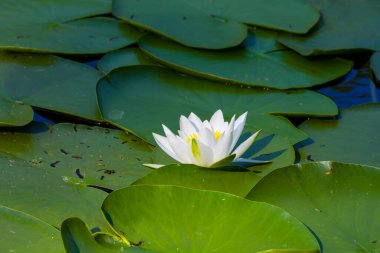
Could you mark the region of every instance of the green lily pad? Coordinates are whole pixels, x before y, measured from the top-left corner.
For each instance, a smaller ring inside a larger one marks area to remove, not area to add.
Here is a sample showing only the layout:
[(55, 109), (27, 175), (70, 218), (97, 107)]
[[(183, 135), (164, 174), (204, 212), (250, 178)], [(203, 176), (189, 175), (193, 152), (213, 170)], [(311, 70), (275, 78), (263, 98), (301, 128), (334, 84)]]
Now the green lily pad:
[(371, 58), (371, 67), (374, 72), (375, 76), (379, 81), (380, 79), (380, 52), (377, 52), (373, 54)]
[(232, 252), (249, 253), (272, 249), (310, 249), (318, 252), (319, 247), (315, 238), (303, 224), (280, 208), (265, 203), (250, 201), (234, 195), (219, 192), (205, 191), (173, 186), (155, 186), (142, 185), (128, 187), (111, 193), (105, 200), (102, 207), (105, 216), (116, 232), (123, 236), (133, 243), (139, 243), (141, 248), (167, 253), (182, 252), (213, 252), (217, 253)]
[(108, 73), (112, 70), (121, 67), (137, 65), (157, 65), (159, 64), (149, 57), (148, 57), (137, 48), (125, 48), (127, 49), (122, 49), (111, 52), (102, 57), (97, 64), (97, 68), (104, 73)]
[(228, 20), (213, 16), (203, 10), (193, 6), (192, 3), (182, 0), (161, 1), (151, 0), (142, 0), (138, 1), (132, 0), (113, 0), (113, 15), (131, 24), (162, 35), (187, 46), (193, 47), (213, 49), (219, 49), (236, 46), (242, 42), (247, 37), (247, 28), (245, 25), (232, 20)]
[(380, 104), (375, 103), (342, 109), (340, 120), (309, 120), (303, 123), (298, 127), (310, 135), (311, 141), (308, 146), (306, 142), (304, 146), (299, 149), (301, 162), (314, 161), (325, 161), (327, 160), (371, 165), (380, 167), (380, 138), (378, 131), (380, 124)]
[(213, 168), (202, 168), (194, 165), (178, 164), (174, 164), (159, 168), (141, 179), (140, 179), (133, 184), (138, 185), (171, 185), (182, 186), (195, 189), (220, 191), (233, 194), (238, 196), (245, 197), (253, 187), (261, 178), (261, 177), (252, 172), (245, 170), (240, 170), (243, 168), (237, 167), (231, 167), (227, 170), (220, 170)]
[(34, 217), (22, 212), (5, 207), (0, 205), (0, 230), (2, 238), (0, 246), (0, 252), (18, 252), (39, 253), (43, 252), (56, 253), (65, 253), (59, 233), (59, 230), (44, 222)]
[(56, 56), (29, 54), (24, 54), (0, 52), (0, 85), (2, 94), (17, 101), (21, 101), (26, 104), (41, 108), (69, 114), (91, 120), (102, 121), (97, 104), (96, 89), (96, 85), (98, 81), (103, 75), (98, 71), (84, 64), (79, 63), (61, 58)]
[(32, 108), (28, 105), (24, 105), (24, 104), (13, 101), (9, 99), (5, 98), (0, 95), (0, 125), (1, 127), (8, 126), (23, 126), (29, 123), (33, 120), (34, 112)]
[(341, 52), (364, 50), (380, 51), (380, 35), (378, 31), (380, 24), (380, 2), (376, 0), (364, 0), (360, 1), (354, 0), (336, 0), (332, 1), (316, 0), (308, 0), (319, 9), (322, 14), (323, 19), (320, 23), (317, 28), (307, 35), (282, 34), (278, 41), (304, 55), (340, 53)]
[(373, 253), (380, 253), (380, 221), (379, 217), (380, 203), (378, 199), (380, 192), (380, 169), (367, 166), (329, 162), (321, 162), (290, 166), (275, 171), (265, 177), (254, 187), (247, 199), (266, 202), (283, 208), (306, 224), (320, 239), (324, 253), (352, 252)]
[(100, 210), (101, 204), (107, 194), (97, 189), (87, 187), (79, 182), (71, 180), (65, 176), (59, 177), (51, 170), (33, 167), (28, 162), (20, 160), (16, 158), (2, 155), (0, 159), (0, 203), (5, 206), (25, 212), (58, 228), (59, 228), (62, 221), (70, 217), (79, 217), (87, 220), (92, 227), (97, 227), (106, 228), (107, 226), (96, 210)]
[[(304, 134), (300, 135), (298, 130), (288, 122), (286, 130), (282, 131), (281, 125), (272, 125), (267, 122), (282, 121), (282, 126), (287, 122), (270, 114), (309, 116), (334, 116), (337, 112), (336, 104), (326, 97), (312, 91), (302, 90), (285, 92), (277, 91), (270, 91), (229, 86), (201, 79), (186, 77), (177, 73), (159, 67), (143, 66), (135, 66), (117, 69), (111, 72), (108, 77), (101, 80), (98, 85), (98, 98), (101, 111), (104, 118), (111, 123), (136, 134), (153, 143), (152, 132), (162, 133), (161, 124), (165, 124), (172, 130), (178, 129), (178, 123), (180, 115), (188, 115), (191, 111), (203, 119), (208, 119), (217, 109), (222, 109), (227, 118), (234, 114), (239, 115), (248, 110), (247, 124), (253, 127), (284, 136), (294, 143), (300, 141), (304, 138)], [(261, 121), (256, 120), (257, 115)]]
[(306, 33), (316, 24), (320, 16), (319, 12), (305, 0), (292, 0), (288, 1), (278, 0), (237, 0), (233, 1), (223, 0), (216, 1), (198, 0), (184, 0), (189, 4), (213, 15), (237, 21), (255, 26), (259, 26), (296, 33)]
[(114, 253), (118, 252), (139, 253), (154, 253), (153, 251), (149, 251), (141, 249), (137, 247), (133, 247), (113, 249), (108, 248), (104, 247), (96, 242), (92, 235), (89, 231), (85, 223), (77, 218), (71, 218), (64, 221), (61, 228), (61, 232), (66, 251), (68, 253)]
[(111, 12), (111, 0), (57, 0), (53, 1), (45, 0), (20, 0), (16, 1), (8, 0), (1, 0), (0, 5), (0, 48), (5, 49), (40, 52), (48, 52), (72, 54), (94, 54), (103, 53), (120, 48), (135, 43), (142, 33), (134, 28), (111, 18), (99, 17), (93, 17)]
[(278, 34), (274, 32), (258, 29), (253, 29), (249, 34), (243, 48), (221, 52), (208, 51), (197, 49), (192, 49), (167, 40), (161, 39), (154, 36), (145, 36), (139, 41), (139, 45), (142, 50), (150, 56), (161, 63), (175, 69), (189, 74), (199, 76), (216, 81), (229, 82), (246, 85), (279, 89), (302, 88), (309, 87), (325, 83), (343, 76), (351, 70), (352, 62), (338, 58), (323, 60), (309, 60), (292, 51), (285, 49), (274, 41)]
[(146, 163), (152, 163), (151, 157), (152, 147), (131, 134), (127, 134), (122, 131), (98, 127), (92, 127), (84, 125), (77, 125), (66, 123), (62, 123), (48, 127), (43, 124), (34, 124), (24, 129), (19, 130), (11, 129), (7, 131), (0, 132), (0, 152), (7, 153), (24, 160), (37, 167), (47, 169), (60, 177), (64, 177), (72, 181), (85, 185), (97, 186), (114, 190), (127, 186), (152, 171), (141, 164)]

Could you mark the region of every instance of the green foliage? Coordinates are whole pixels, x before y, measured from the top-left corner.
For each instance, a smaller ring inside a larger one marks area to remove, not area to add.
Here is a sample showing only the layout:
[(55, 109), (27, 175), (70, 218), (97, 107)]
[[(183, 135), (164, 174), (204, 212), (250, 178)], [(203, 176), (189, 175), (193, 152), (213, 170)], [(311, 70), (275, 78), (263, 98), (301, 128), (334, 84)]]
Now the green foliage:
[(33, 110), (30, 106), (26, 105), (19, 101), (12, 101), (12, 100), (1, 95), (0, 96), (0, 125), (1, 127), (8, 126), (21, 126), (25, 125), (29, 123), (33, 120), (33, 116), (34, 114)]
[(380, 252), (379, 242), (380, 238), (380, 221), (379, 217), (380, 203), (378, 199), (380, 192), (380, 168), (359, 165), (330, 162), (323, 162), (291, 166), (274, 171), (258, 183), (246, 198), (257, 201), (263, 201), (283, 208), (307, 225), (316, 235), (320, 239), (324, 253), (356, 252), (375, 253)]
[(264, 30), (256, 28), (251, 30), (243, 46), (235, 50), (223, 51), (208, 51), (188, 48), (179, 44), (152, 36), (145, 36), (139, 41), (139, 45), (142, 50), (161, 63), (170, 67), (188, 74), (222, 82), (228, 82), (253, 86), (258, 86), (277, 89), (304, 88), (322, 84), (335, 79), (346, 74), (351, 69), (352, 63), (346, 60), (336, 58), (332, 59), (316, 60), (309, 60), (292, 51), (287, 49), (276, 42), (277, 33), (268, 30)]

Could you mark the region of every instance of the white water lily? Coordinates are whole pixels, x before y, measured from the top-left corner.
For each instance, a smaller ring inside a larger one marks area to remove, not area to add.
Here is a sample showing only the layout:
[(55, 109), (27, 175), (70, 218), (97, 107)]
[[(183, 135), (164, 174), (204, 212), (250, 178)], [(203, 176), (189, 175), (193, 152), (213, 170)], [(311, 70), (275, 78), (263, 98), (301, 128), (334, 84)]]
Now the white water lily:
[[(239, 161), (248, 162), (251, 160), (243, 159), (239, 159), (252, 144), (254, 142), (260, 131), (253, 134), (236, 148), (235, 147), (242, 133), (246, 121), (247, 111), (235, 120), (235, 116), (233, 116), (230, 122), (225, 122), (222, 111), (218, 110), (214, 114), (209, 121), (206, 120), (202, 122), (200, 118), (192, 112), (188, 117), (180, 116), (180, 129), (177, 136), (168, 128), (162, 124), (166, 137), (153, 133), (154, 138), (160, 148), (164, 150), (167, 154), (180, 163), (189, 164), (193, 164), (204, 167), (210, 167), (228, 157), (232, 157), (234, 161)], [(157, 168), (162, 165), (147, 164), (147, 166)]]

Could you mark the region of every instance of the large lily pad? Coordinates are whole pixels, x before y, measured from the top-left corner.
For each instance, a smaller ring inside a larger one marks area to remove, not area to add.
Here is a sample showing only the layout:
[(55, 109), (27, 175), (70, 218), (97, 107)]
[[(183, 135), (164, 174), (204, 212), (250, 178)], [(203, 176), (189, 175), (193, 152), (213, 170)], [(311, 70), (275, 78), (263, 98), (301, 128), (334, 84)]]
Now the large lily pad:
[(152, 36), (144, 36), (139, 42), (140, 48), (150, 56), (162, 63), (180, 71), (190, 74), (220, 81), (236, 83), (245, 85), (258, 86), (280, 89), (301, 88), (315, 86), (336, 79), (350, 71), (353, 64), (349, 61), (337, 58), (324, 60), (309, 60), (290, 50), (286, 50), (274, 41), (278, 34), (274, 32), (258, 29), (252, 29), (243, 47), (239, 49), (221, 52), (216, 52), (187, 48), (176, 43)]
[(211, 190), (225, 192), (240, 196), (245, 197), (253, 187), (261, 178), (261, 177), (250, 171), (244, 170), (240, 170), (243, 168), (235, 167), (231, 167), (227, 169), (221, 170), (213, 168), (203, 168), (193, 165), (173, 164), (160, 168), (134, 183), (136, 185), (172, 185), (188, 187), (194, 189)]
[(233, 1), (225, 0), (214, 1), (202, 0), (186, 0), (184, 1), (210, 14), (229, 19), (238, 21), (252, 25), (259, 26), (296, 33), (307, 33), (311, 27), (312, 28), (319, 19), (320, 15), (317, 9), (310, 5), (307, 0), (290, 0), (286, 1), (280, 0), (237, 0)]
[(182, 252), (214, 252), (218, 253), (231, 252), (249, 253), (272, 249), (308, 249), (318, 251), (318, 244), (313, 236), (303, 224), (280, 208), (260, 202), (254, 202), (229, 194), (218, 192), (204, 191), (172, 186), (132, 186), (111, 193), (104, 202), (102, 208), (105, 216), (116, 232), (135, 243), (139, 243), (141, 248), (167, 253)]
[(305, 146), (299, 149), (302, 162), (311, 161), (322, 161), (329, 160), (343, 162), (347, 162), (377, 166), (380, 166), (380, 138), (378, 131), (380, 124), (380, 104), (374, 103), (343, 109), (341, 112), (341, 118), (337, 120), (309, 120), (300, 125), (300, 129), (308, 133), (311, 139), (310, 143), (305, 143)]
[(115, 253), (119, 252), (138, 253), (154, 253), (153, 251), (149, 251), (141, 249), (137, 247), (133, 247), (113, 249), (107, 248), (97, 243), (84, 222), (77, 218), (71, 218), (64, 221), (62, 225), (61, 230), (62, 237), (65, 247), (67, 253)]
[(25, 105), (19, 102), (13, 101), (10, 99), (0, 96), (0, 126), (23, 126), (29, 123), (33, 120), (34, 113), (32, 108), (28, 105)]
[(376, 253), (380, 252), (380, 221), (379, 217), (380, 203), (378, 199), (380, 192), (380, 168), (349, 164), (343, 164), (331, 162), (323, 162), (291, 166), (272, 172), (256, 185), (248, 196), (250, 200), (262, 201), (282, 207), (307, 225), (320, 238), (324, 253), (345, 253), (349, 252)]
[(8, 0), (2, 0), (0, 3), (0, 48), (13, 50), (62, 53), (79, 54), (92, 54), (103, 53), (129, 45), (135, 42), (142, 33), (133, 28), (114, 19), (101, 17), (92, 17), (111, 12), (111, 0), (56, 0), (52, 1), (46, 0), (20, 0), (16, 1)]
[(2, 237), (0, 247), (0, 251), (5, 253), (12, 252), (18, 252), (39, 253), (43, 252), (56, 253), (61, 253), (65, 252), (63, 246), (60, 236), (59, 230), (44, 222), (34, 217), (16, 210), (10, 209), (4, 206), (0, 206), (0, 230)]
[(280, 37), (279, 41), (289, 47), (304, 55), (317, 54), (336, 53), (349, 51), (366, 50), (380, 50), (380, 35), (377, 28), (380, 26), (380, 2), (376, 0), (336, 0), (332, 1), (316, 0), (308, 0), (313, 4), (322, 12), (322, 19), (318, 26), (314, 31), (307, 35), (284, 34)]
[(97, 105), (96, 88), (97, 81), (104, 75), (92, 68), (83, 64), (61, 58), (56, 56), (29, 54), (24, 54), (0, 52), (0, 85), (2, 94), (11, 98), (17, 101), (21, 101), (26, 104), (45, 109), (61, 112), (91, 120), (102, 121)]
[(8, 156), (6, 157), (2, 155), (0, 159), (0, 203), (5, 206), (25, 212), (58, 228), (59, 228), (62, 221), (70, 217), (79, 217), (87, 220), (91, 227), (97, 227), (106, 228), (107, 226), (96, 210), (99, 210), (102, 202), (107, 194), (97, 189), (89, 188), (77, 181), (70, 180), (68, 177), (58, 177), (55, 173), (50, 170), (40, 168), (36, 168), (30, 165), (34, 161), (27, 162)]
[(380, 79), (380, 52), (377, 52), (373, 54), (371, 58), (371, 67), (374, 72), (375, 76), (379, 81)]
[(247, 27), (243, 24), (231, 20), (227, 20), (215, 17), (204, 11), (194, 6), (185, 0), (170, 0), (165, 1), (147, 0), (113, 0), (113, 15), (126, 21), (134, 25), (156, 33), (160, 34), (187, 46), (201, 48), (218, 49), (236, 46), (242, 42), (247, 37)]
[(127, 49), (122, 49), (111, 52), (102, 57), (97, 64), (97, 68), (103, 72), (108, 74), (112, 70), (121, 67), (137, 65), (159, 65), (153, 59), (147, 56), (143, 53), (137, 48), (125, 48)]
[[(136, 66), (117, 69), (111, 72), (108, 77), (101, 80), (98, 85), (99, 102), (103, 117), (111, 123), (133, 132), (153, 143), (152, 132), (161, 133), (161, 127), (163, 123), (173, 130), (178, 129), (178, 122), (180, 115), (187, 115), (192, 111), (204, 119), (209, 118), (216, 110), (221, 109), (227, 117), (248, 111), (247, 124), (252, 127), (261, 128), (268, 132), (286, 136), (293, 143), (301, 140), (304, 136), (300, 138), (299, 131), (287, 122), (279, 119), (270, 114), (310, 116), (331, 116), (337, 113), (337, 107), (330, 99), (312, 91), (302, 90), (285, 92), (275, 91), (269, 91), (229, 86), (201, 79), (186, 77), (171, 71), (159, 67)], [(267, 124), (276, 120), (288, 125), (285, 135), (280, 125)], [(289, 127), (295, 129), (288, 135)], [(257, 115), (260, 120), (256, 120)]]
[(60, 177), (64, 177), (74, 182), (78, 182), (84, 185), (98, 186), (109, 189), (118, 189), (127, 186), (152, 171), (141, 164), (146, 163), (152, 163), (151, 157), (152, 147), (131, 134), (127, 134), (123, 131), (65, 123), (60, 123), (49, 128), (43, 124), (36, 124), (32, 125), (28, 128), (18, 130), (12, 129), (0, 133), (0, 151), (6, 153), (10, 154), (31, 163), (35, 166), (47, 169)]

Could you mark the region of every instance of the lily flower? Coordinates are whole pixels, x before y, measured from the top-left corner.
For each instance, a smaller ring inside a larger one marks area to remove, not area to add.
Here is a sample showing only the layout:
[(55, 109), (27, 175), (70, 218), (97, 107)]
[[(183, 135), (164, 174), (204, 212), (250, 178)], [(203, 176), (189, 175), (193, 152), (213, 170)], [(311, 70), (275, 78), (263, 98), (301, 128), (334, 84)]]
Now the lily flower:
[[(256, 139), (260, 131), (253, 134), (236, 148), (235, 147), (242, 133), (246, 121), (247, 111), (235, 120), (235, 114), (229, 122), (224, 121), (222, 110), (218, 110), (213, 115), (210, 120), (201, 121), (199, 117), (193, 113), (190, 113), (189, 117), (180, 116), (180, 129), (177, 136), (168, 127), (162, 125), (166, 137), (153, 133), (153, 136), (159, 147), (175, 160), (181, 163), (188, 164), (193, 164), (204, 167), (215, 167), (225, 163), (229, 163), (233, 161), (240, 162), (267, 163), (263, 161), (257, 161), (240, 158)], [(149, 167), (159, 168), (163, 165), (145, 164)]]

